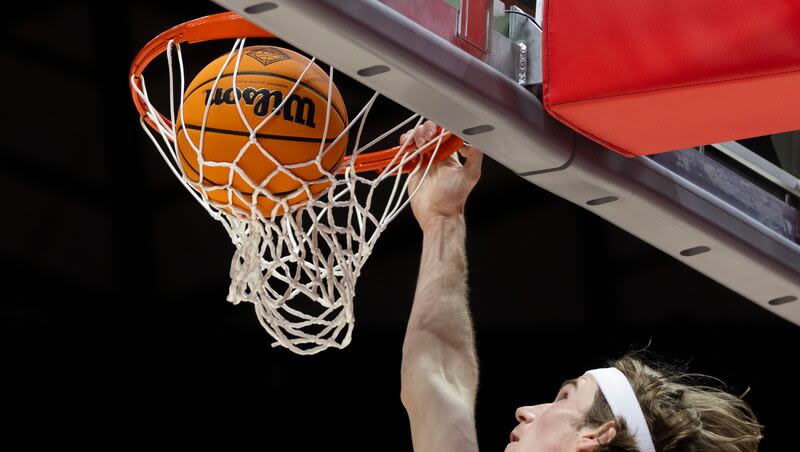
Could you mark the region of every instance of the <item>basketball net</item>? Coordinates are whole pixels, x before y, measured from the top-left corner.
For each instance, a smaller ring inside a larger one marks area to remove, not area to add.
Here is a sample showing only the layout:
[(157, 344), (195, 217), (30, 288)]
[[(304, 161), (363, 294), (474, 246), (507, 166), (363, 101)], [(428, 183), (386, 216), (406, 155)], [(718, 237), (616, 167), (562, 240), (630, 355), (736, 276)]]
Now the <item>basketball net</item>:
[[(247, 124), (238, 96), (235, 100), (243, 125), (250, 132), (250, 140), (239, 152), (240, 157), (249, 146), (256, 146), (277, 168), (260, 183), (254, 183), (235, 162), (204, 161), (205, 128), (212, 96), (207, 101), (198, 142), (192, 140), (185, 129), (175, 132), (176, 112), (181, 115), (185, 80), (180, 43), (169, 41), (166, 54), (170, 77), (170, 116), (166, 119), (151, 103), (143, 75), (131, 78), (132, 89), (147, 108), (139, 121), (175, 176), (203, 208), (224, 227), (236, 249), (231, 262), (228, 301), (234, 304), (253, 303), (260, 324), (274, 339), (273, 347), (279, 345), (299, 354), (315, 354), (330, 347), (343, 348), (350, 343), (354, 325), (353, 306), (357, 280), (381, 233), (408, 203), (418, 187), (409, 192), (409, 177), (418, 174), (425, 178), (448, 133), (440, 130), (438, 135), (420, 147), (412, 146), (410, 136), (383, 170), (364, 173), (357, 158), (362, 153), (366, 154), (387, 136), (421, 125), (423, 118), (416, 113), (368, 143), (362, 145), (362, 136), (371, 108), (380, 95), (376, 92), (331, 144), (322, 139), (315, 160), (293, 164), (281, 164), (255, 138), (259, 130), (278, 113), (315, 62), (314, 57), (279, 105), (257, 125)], [(196, 180), (203, 180), (203, 166), (225, 167), (229, 170), (228, 184), (214, 186), (189, 179), (179, 162), (176, 133), (184, 134), (196, 155), (200, 173)], [(334, 175), (322, 166), (322, 157), (341, 139), (355, 133), (354, 150)], [(276, 174), (285, 174), (297, 182), (298, 188), (286, 196), (275, 197), (265, 187)], [(236, 40), (212, 87), (214, 93), (225, 68), (234, 59), (233, 95), (237, 97), (236, 80), (245, 38)], [(314, 163), (322, 175), (323, 180), (308, 181), (295, 175), (291, 170)], [(328, 136), (334, 73), (330, 67), (323, 137)], [(256, 188), (252, 195), (239, 193), (232, 184), (234, 173)], [(257, 207), (257, 197), (266, 197), (276, 203), (269, 217)], [(227, 205), (209, 199), (209, 190), (228, 189)], [(312, 195), (310, 184), (322, 182), (331, 185), (323, 193)], [(305, 193), (309, 200), (291, 205), (286, 200)], [(249, 204), (249, 209), (233, 203), (233, 193)], [(176, 98), (174, 80), (180, 80)], [(380, 193), (375, 190), (381, 185), (387, 188)]]

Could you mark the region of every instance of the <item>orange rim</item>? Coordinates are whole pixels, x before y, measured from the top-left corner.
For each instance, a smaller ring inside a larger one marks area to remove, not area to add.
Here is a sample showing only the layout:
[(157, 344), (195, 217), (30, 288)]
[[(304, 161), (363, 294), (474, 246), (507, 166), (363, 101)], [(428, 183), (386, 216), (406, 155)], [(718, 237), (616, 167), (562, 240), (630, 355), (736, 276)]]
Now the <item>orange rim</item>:
[[(147, 115), (147, 106), (134, 89), (134, 85), (141, 90), (141, 74), (154, 59), (165, 52), (170, 41), (177, 44), (186, 43), (190, 44), (223, 39), (250, 38), (277, 38), (273, 34), (250, 22), (235, 13), (226, 12), (195, 19), (176, 26), (162, 33), (144, 46), (134, 59), (128, 76), (132, 83), (131, 92), (134, 104), (138, 112), (151, 128), (158, 131), (158, 127)], [(356, 172), (382, 172), (391, 162), (401, 147), (397, 146), (389, 149), (361, 154), (353, 162)], [(434, 161), (445, 160), (463, 145), (463, 140), (446, 131)], [(421, 159), (427, 159), (436, 149), (436, 145), (432, 145), (419, 156), (404, 165), (402, 172), (410, 172)], [(343, 161), (340, 173), (347, 168), (351, 156), (347, 156)], [(163, 121), (172, 128), (172, 122), (159, 112)]]

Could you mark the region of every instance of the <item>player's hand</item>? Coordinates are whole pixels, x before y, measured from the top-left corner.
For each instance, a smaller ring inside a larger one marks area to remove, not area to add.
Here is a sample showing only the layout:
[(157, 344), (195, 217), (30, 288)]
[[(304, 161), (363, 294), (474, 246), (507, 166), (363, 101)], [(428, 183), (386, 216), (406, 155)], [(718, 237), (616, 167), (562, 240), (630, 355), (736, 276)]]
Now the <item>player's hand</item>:
[[(469, 194), (480, 178), (483, 154), (480, 150), (468, 145), (464, 145), (448, 159), (433, 164), (421, 185), (411, 201), (412, 210), (420, 226), (424, 231), (433, 218), (440, 217), (456, 217), (463, 214), (466, 201)], [(425, 123), (403, 134), (400, 139), (401, 145), (409, 139), (413, 140), (409, 145), (413, 144), (419, 147), (434, 138), (437, 130), (436, 124), (427, 120)], [(416, 189), (424, 172), (423, 168), (410, 177), (408, 188), (410, 194)], [(465, 160), (463, 164), (458, 160), (458, 154), (462, 155)]]

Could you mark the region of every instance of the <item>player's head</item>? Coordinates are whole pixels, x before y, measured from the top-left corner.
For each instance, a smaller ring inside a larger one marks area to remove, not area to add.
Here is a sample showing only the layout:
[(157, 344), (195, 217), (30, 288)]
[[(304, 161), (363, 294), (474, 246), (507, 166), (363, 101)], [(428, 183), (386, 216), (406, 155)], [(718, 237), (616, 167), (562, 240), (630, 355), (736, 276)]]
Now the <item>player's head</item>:
[(568, 451), (620, 452), (677, 451), (689, 450), (697, 452), (742, 452), (757, 451), (762, 429), (747, 403), (737, 397), (715, 388), (693, 383), (693, 375), (673, 371), (659, 370), (645, 364), (636, 356), (626, 356), (611, 363), (612, 367), (588, 372), (579, 378), (565, 382), (552, 403), (521, 407), (515, 412), (519, 424), (513, 431), (506, 452)]

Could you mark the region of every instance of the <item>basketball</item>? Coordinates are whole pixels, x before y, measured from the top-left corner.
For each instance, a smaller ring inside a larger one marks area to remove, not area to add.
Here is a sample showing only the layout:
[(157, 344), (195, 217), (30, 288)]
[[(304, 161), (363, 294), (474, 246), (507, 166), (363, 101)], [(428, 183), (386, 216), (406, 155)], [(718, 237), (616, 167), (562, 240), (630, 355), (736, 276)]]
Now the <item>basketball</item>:
[[(323, 170), (334, 174), (341, 165), (347, 146), (347, 136), (332, 144), (348, 123), (347, 112), (342, 98), (336, 86), (332, 87), (330, 118), (327, 133), (324, 137), (329, 86), (329, 76), (318, 66), (313, 63), (295, 90), (289, 93), (310, 62), (308, 58), (288, 49), (270, 46), (251, 46), (243, 48), (235, 82), (233, 77), (237, 59), (235, 53), (223, 70), (228, 54), (221, 56), (203, 68), (185, 90), (183, 104), (176, 120), (176, 142), (181, 166), (186, 177), (200, 190), (201, 183), (213, 205), (228, 211), (240, 210), (247, 214), (257, 209), (266, 217), (282, 215), (285, 209), (281, 201), (289, 205), (297, 204), (323, 192), (331, 185)], [(274, 116), (260, 127), (261, 123), (274, 112)], [(284, 101), (281, 111), (273, 111)], [(258, 129), (251, 139), (251, 129)], [(203, 133), (203, 122), (209, 105)], [(325, 152), (320, 159), (321, 146)], [(291, 165), (288, 169), (278, 165)]]

